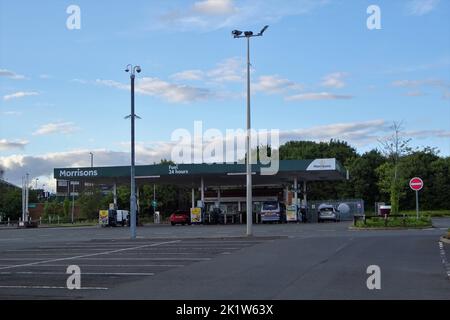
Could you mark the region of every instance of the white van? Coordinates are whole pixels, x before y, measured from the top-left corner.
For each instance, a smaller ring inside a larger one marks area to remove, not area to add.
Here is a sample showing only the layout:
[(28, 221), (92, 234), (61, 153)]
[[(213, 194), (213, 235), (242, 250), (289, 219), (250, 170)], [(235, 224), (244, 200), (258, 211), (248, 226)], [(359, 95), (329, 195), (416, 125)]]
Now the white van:
[(283, 204), (277, 201), (264, 201), (262, 204), (260, 214), (261, 212), (261, 222), (280, 222), (280, 223), (285, 221), (285, 208)]

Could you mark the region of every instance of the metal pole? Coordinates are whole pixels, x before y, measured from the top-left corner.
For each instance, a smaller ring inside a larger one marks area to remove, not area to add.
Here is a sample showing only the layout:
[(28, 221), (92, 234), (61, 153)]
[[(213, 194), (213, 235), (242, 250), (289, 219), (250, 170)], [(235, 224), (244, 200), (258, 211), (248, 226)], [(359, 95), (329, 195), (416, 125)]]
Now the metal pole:
[(29, 175), (27, 172), (26, 177), (26, 184), (25, 195), (26, 193), (25, 202), (26, 200), (25, 207), (25, 216), (26, 220), (23, 222), (28, 221), (28, 217), (29, 213), (28, 209), (29, 199), (29, 188), (28, 190), (29, 182)]
[(247, 179), (246, 190), (246, 199), (247, 221), (247, 236), (252, 236), (252, 190), (251, 161), (250, 140), (251, 142), (250, 131), (251, 126), (250, 111), (250, 37), (247, 37), (247, 124), (246, 147), (246, 151), (247, 155), (246, 160), (246, 175)]
[(294, 200), (296, 216), (299, 221), (298, 216), (298, 179), (295, 175), (294, 180)]
[(117, 209), (118, 209), (117, 198), (117, 184), (118, 183), (114, 182), (113, 189), (113, 198), (114, 208)]
[(93, 168), (93, 154), (94, 153), (90, 152), (91, 160), (91, 168)]
[(416, 216), (418, 220), (419, 218), (419, 201), (418, 190), (416, 190)]
[(25, 217), (25, 179), (23, 175), (22, 177), (22, 221), (24, 221)]
[(73, 225), (74, 221), (74, 199), (75, 189), (75, 185), (72, 180), (72, 182), (71, 182), (73, 187), (72, 194), (72, 203), (71, 218), (71, 222)]
[(131, 84), (131, 182), (130, 205), (130, 214), (131, 218), (130, 225), (131, 239), (136, 239), (136, 201), (135, 178), (135, 125), (134, 90), (135, 75), (133, 74), (133, 70), (131, 70), (131, 76), (130, 74)]

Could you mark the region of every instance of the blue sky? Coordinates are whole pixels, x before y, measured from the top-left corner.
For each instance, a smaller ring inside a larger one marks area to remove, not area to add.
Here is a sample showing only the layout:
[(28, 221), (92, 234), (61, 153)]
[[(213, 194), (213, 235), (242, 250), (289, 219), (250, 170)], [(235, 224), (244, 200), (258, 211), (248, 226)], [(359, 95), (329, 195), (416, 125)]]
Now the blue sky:
[[(252, 77), (252, 127), (259, 129), (280, 129), (283, 139), (328, 140), (333, 137), (347, 140), (361, 152), (378, 146), (377, 140), (388, 134), (391, 121), (403, 121), (405, 134), (413, 139), (412, 146), (436, 146), (443, 155), (450, 155), (450, 1), (444, 0), (346, 0), (233, 1), (229, 0), (168, 1), (0, 1), (0, 165), (6, 169), (5, 178), (17, 184), (25, 171), (51, 186), (52, 167), (89, 165), (89, 152), (95, 152), (95, 165), (128, 164), (129, 122), (123, 119), (129, 112), (129, 79), (123, 68), (129, 63), (141, 65), (143, 72), (137, 76), (136, 112), (143, 118), (137, 122), (138, 163), (151, 163), (170, 155), (171, 133), (179, 127), (193, 131), (194, 120), (202, 120), (204, 128), (232, 129), (245, 128), (245, 40), (231, 38), (232, 29), (258, 30), (266, 24), (271, 25), (262, 38), (253, 38), (251, 43)], [(370, 30), (366, 27), (367, 7), (373, 3), (381, 8), (381, 30)], [(73, 3), (81, 8), (81, 30), (68, 30), (66, 8)]]

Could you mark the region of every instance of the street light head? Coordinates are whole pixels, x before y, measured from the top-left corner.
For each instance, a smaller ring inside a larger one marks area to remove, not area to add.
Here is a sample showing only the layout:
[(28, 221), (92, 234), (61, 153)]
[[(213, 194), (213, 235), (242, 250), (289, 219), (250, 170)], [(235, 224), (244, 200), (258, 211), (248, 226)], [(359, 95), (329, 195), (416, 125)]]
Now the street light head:
[(262, 36), (263, 34), (269, 26), (267, 25), (263, 27), (261, 31), (260, 31), (258, 35)]
[(238, 30), (234, 30), (233, 29), (232, 34), (235, 38), (239, 37), (242, 33), (242, 31)]
[(125, 72), (129, 73), (128, 72), (130, 71), (128, 67), (125, 69)]
[(136, 67), (136, 72), (139, 73), (141, 72), (141, 67), (139, 66)]
[(251, 31), (245, 31), (244, 34), (246, 37), (249, 37), (253, 35), (253, 32)]

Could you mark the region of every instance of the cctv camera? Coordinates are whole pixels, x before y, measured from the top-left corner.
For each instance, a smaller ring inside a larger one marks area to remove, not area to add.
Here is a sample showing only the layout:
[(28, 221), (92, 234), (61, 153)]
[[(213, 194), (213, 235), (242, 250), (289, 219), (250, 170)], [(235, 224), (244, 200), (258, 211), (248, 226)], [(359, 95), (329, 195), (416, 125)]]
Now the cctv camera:
[(236, 37), (240, 36), (242, 33), (242, 31), (237, 30), (233, 30), (232, 33), (233, 36)]
[(246, 37), (252, 36), (253, 34), (253, 32), (251, 31), (245, 31), (244, 34)]

